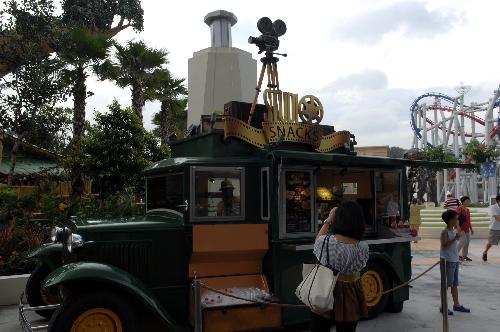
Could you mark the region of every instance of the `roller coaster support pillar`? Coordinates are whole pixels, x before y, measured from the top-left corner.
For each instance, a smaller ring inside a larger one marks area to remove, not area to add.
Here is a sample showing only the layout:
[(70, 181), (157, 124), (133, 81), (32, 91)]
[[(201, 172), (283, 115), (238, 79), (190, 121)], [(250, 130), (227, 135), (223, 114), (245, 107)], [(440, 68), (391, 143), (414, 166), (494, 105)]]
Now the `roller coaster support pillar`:
[(439, 206), (439, 204), (441, 200), (441, 185), (440, 176), (440, 172), (436, 172), (436, 202)]
[(494, 126), (491, 124), (493, 121), (493, 110), (497, 101), (500, 97), (500, 89), (496, 89), (495, 91), (494, 89), (494, 95), (492, 99), (490, 99), (486, 114), (485, 125), (486, 139), (486, 143), (491, 145), (492, 140), (492, 136), (491, 138), (489, 134)]

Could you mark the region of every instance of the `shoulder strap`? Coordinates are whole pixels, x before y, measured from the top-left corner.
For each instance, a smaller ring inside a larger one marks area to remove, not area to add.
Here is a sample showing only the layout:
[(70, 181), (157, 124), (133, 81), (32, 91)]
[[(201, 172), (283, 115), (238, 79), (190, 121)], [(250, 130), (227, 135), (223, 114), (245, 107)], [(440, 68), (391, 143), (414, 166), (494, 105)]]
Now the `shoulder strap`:
[[(320, 257), (318, 259), (321, 264), (321, 261), (325, 245), (325, 243), (327, 243), (329, 236), (330, 235), (326, 234), (324, 239), (323, 242), (320, 253)], [(328, 252), (328, 246), (327, 248), (327, 254)]]
[(328, 234), (326, 238), (327, 238), (327, 242), (326, 246), (327, 246), (326, 250), (327, 256), (327, 262), (325, 266), (329, 267), (330, 269), (331, 267), (330, 261), (329, 248), (329, 239), (331, 236), (331, 234)]

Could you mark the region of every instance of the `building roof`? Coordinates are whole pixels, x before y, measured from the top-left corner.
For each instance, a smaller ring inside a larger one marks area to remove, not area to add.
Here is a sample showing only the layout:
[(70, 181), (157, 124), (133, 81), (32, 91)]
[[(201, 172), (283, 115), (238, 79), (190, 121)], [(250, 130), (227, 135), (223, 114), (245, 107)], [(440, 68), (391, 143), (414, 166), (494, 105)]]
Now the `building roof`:
[[(58, 166), (58, 158), (61, 156), (47, 150), (25, 142), (22, 142), (16, 158), (16, 165), (14, 171), (14, 175), (23, 176), (47, 172), (50, 174), (59, 174), (63, 171)], [(0, 175), (7, 175), (10, 168), (10, 149), (16, 136), (6, 133), (0, 133)]]

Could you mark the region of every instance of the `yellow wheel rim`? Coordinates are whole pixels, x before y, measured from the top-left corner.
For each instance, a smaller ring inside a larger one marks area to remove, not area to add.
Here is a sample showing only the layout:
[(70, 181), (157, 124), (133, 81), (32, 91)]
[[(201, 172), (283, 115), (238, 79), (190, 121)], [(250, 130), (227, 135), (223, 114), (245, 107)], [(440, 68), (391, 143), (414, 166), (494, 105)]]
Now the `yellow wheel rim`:
[(86, 311), (79, 315), (73, 324), (70, 332), (122, 332), (122, 326), (121, 321), (117, 314), (110, 310), (106, 308), (95, 308)]
[(373, 307), (377, 305), (380, 301), (382, 297), (383, 289), (383, 284), (382, 279), (376, 271), (370, 270), (362, 274), (361, 281), (364, 292), (366, 301), (368, 307)]

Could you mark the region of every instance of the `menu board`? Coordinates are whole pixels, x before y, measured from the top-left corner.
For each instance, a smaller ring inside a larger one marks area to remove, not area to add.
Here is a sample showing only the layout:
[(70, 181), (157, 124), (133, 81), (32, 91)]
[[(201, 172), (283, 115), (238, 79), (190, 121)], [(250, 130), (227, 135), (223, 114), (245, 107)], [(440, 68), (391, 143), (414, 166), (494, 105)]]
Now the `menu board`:
[(311, 187), (311, 173), (306, 171), (287, 171), (285, 176), (286, 186), (286, 233), (297, 233), (312, 232)]

